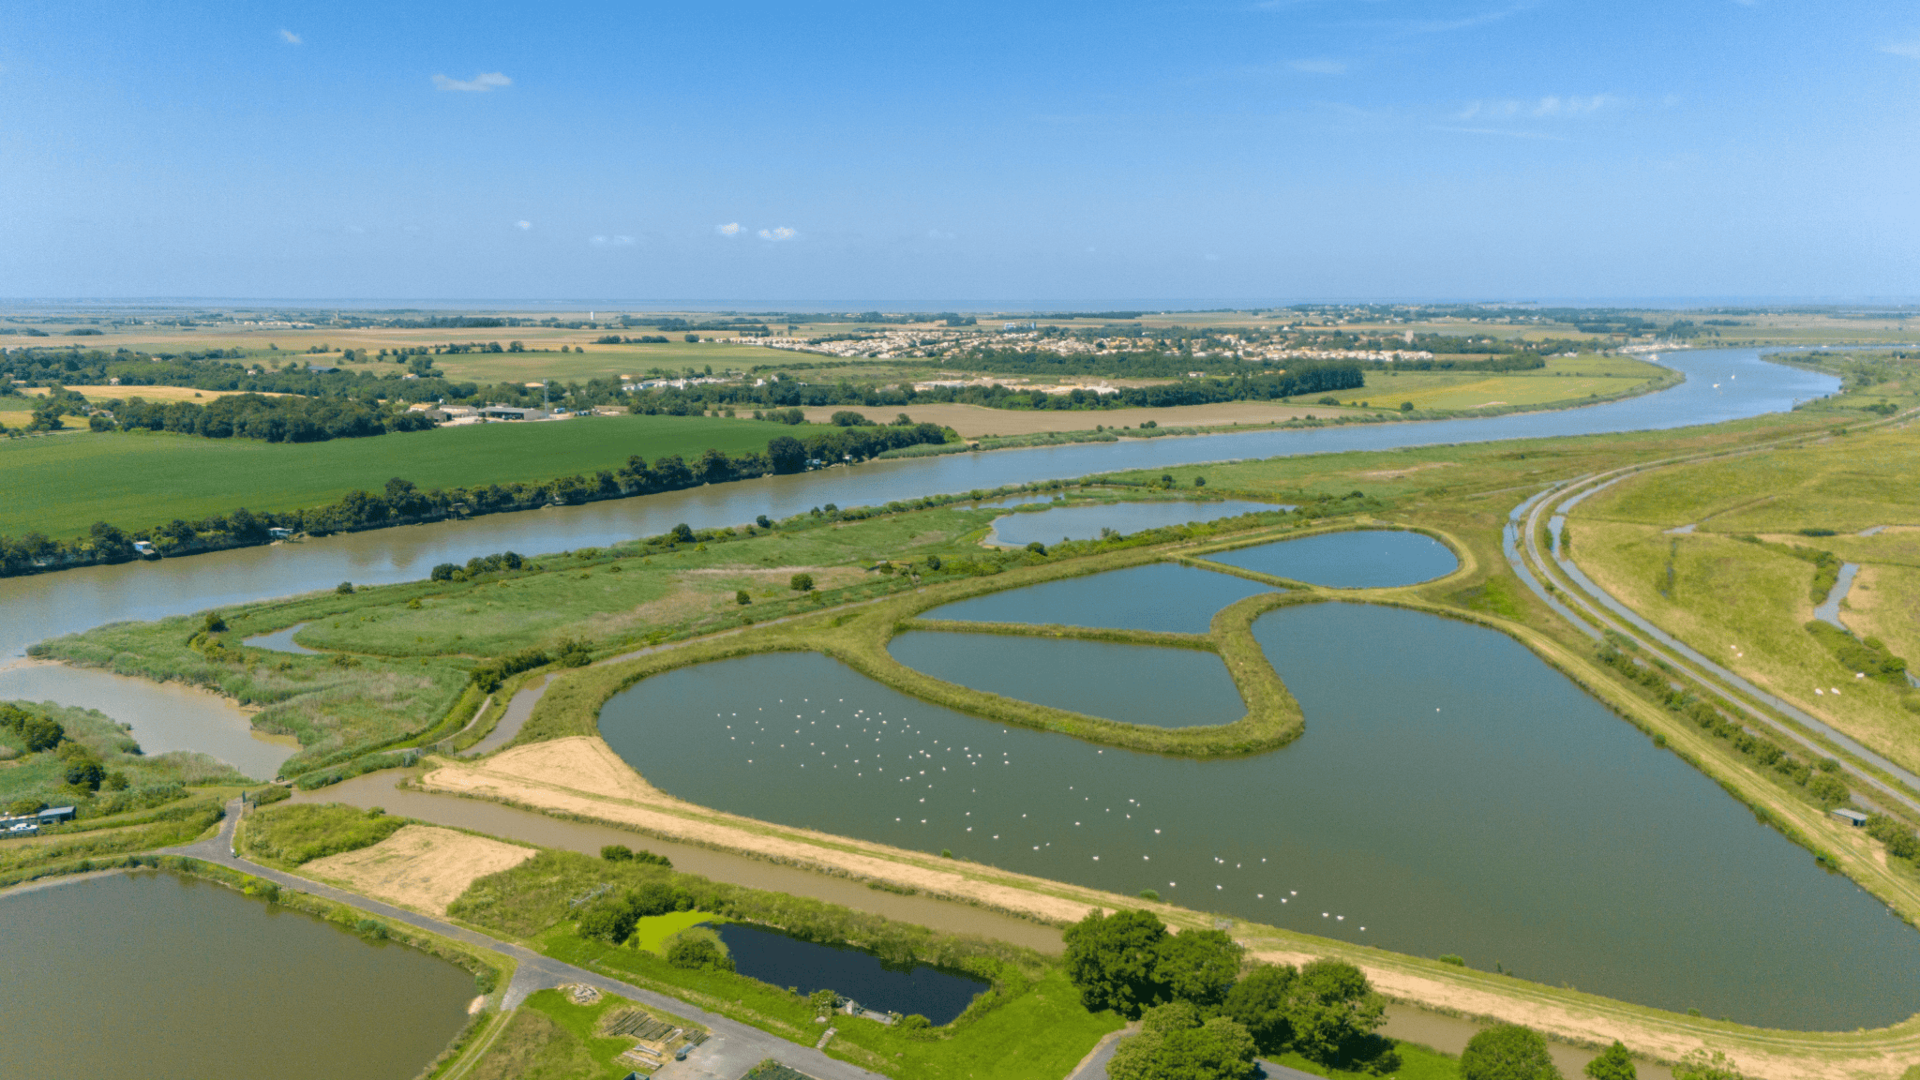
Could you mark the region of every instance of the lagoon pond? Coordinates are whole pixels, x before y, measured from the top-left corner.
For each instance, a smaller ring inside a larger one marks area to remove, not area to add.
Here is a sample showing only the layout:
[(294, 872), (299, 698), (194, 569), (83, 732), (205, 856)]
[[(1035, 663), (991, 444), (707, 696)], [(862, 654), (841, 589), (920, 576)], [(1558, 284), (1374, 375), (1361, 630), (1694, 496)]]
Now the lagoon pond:
[(1204, 762), (1130, 752), (981, 720), (906, 697), (818, 654), (764, 654), (661, 673), (615, 696), (603, 710), (600, 727), (609, 744), (653, 783), (675, 796), (721, 810), (965, 859), (1130, 895), (1149, 888), (1180, 905), (1419, 955), (1462, 954), (1470, 964), (1641, 1003), (1787, 1029), (1830, 1030), (1894, 1023), (1920, 1010), (1920, 936), (1847, 878), (1821, 872), (1808, 853), (1761, 824), (1710, 780), (1649, 740), (1511, 639), (1490, 630), (1409, 610), (1328, 602), (1274, 611), (1255, 623), (1255, 637), (1304, 709), (1306, 733), (1289, 747), (1245, 759)]
[(219, 885), (175, 875), (146, 872), (77, 880), (0, 898), (0, 939), (6, 942), (10, 1007), (0, 1026), (0, 1077), (135, 1076), (157, 1080), (266, 1076), (294, 1080), (407, 1080), (442, 1051), (467, 1020), (466, 1007), (476, 992), (472, 975), (451, 964), (397, 943), (370, 943), (318, 918), (248, 898)]
[(1244, 597), (1275, 591), (1271, 586), (1221, 573), (1169, 563), (1153, 564), (1010, 589), (936, 607), (918, 616), (925, 619), (1065, 625), (1198, 634), (1207, 633), (1216, 611)]
[(1223, 661), (1215, 652), (1073, 639), (920, 631), (896, 636), (888, 645), (889, 652), (904, 665), (948, 682), (1041, 705), (1127, 723), (1172, 728), (1231, 724), (1246, 715), (1246, 708)]
[(1446, 545), (1424, 534), (1403, 530), (1372, 529), (1340, 531), (1235, 549), (1206, 556), (1209, 561), (1327, 588), (1383, 588), (1407, 586), (1442, 577), (1458, 568), (1458, 559)]

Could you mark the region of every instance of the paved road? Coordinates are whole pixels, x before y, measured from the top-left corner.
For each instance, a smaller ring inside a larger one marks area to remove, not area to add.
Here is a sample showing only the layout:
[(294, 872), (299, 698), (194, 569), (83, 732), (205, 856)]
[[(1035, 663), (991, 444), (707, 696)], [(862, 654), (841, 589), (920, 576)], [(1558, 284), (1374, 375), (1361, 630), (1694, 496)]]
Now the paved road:
[(286, 888), (341, 902), (390, 920), (514, 958), (519, 966), (506, 991), (503, 1008), (515, 1008), (535, 991), (579, 982), (693, 1020), (709, 1028), (712, 1036), (684, 1062), (671, 1063), (653, 1075), (664, 1080), (737, 1080), (749, 1067), (770, 1056), (821, 1080), (881, 1080), (879, 1075), (834, 1059), (810, 1047), (802, 1047), (732, 1019), (703, 1010), (663, 994), (628, 984), (441, 920), (384, 904), (366, 897), (255, 864), (237, 856), (232, 847), (233, 830), (242, 809), (237, 800), (229, 804), (227, 816), (215, 838), (168, 850), (164, 853), (186, 855), (270, 880)]

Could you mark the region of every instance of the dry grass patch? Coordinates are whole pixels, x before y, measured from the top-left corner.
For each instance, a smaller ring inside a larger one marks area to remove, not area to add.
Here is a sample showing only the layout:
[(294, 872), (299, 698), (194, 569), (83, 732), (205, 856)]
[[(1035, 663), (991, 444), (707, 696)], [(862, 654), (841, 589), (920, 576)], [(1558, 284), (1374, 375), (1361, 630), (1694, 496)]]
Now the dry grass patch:
[(409, 824), (378, 844), (307, 863), (305, 873), (348, 885), (356, 891), (395, 904), (444, 917), (448, 904), (479, 878), (509, 869), (535, 855), (537, 850), (435, 826)]

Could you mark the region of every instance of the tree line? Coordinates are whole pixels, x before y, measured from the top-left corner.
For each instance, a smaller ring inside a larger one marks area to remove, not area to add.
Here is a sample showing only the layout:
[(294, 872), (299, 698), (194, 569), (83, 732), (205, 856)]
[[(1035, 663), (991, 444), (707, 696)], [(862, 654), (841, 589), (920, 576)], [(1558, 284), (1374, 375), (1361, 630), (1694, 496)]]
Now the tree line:
[(237, 394), (201, 404), (190, 402), (147, 402), (138, 397), (108, 402), (104, 411), (88, 418), (94, 431), (161, 431), (212, 438), (246, 438), (272, 442), (312, 442), (432, 429), (436, 423), (423, 414), (386, 404), (374, 404), (350, 398), (270, 397), (257, 394)]
[(828, 429), (802, 439), (784, 435), (770, 440), (766, 453), (750, 451), (735, 455), (711, 448), (691, 463), (674, 454), (649, 462), (636, 454), (619, 467), (538, 482), (424, 490), (404, 478), (391, 478), (379, 493), (355, 489), (331, 504), (283, 512), (255, 512), (243, 508), (191, 522), (181, 519), (130, 533), (108, 522), (96, 522), (85, 535), (64, 542), (35, 531), (18, 538), (0, 536), (0, 577), (85, 565), (124, 562), (136, 557), (135, 541), (150, 542), (158, 556), (178, 555), (269, 543), (276, 528), (317, 535), (629, 497), (776, 474), (803, 472), (815, 465), (860, 462), (897, 447), (949, 441), (949, 431), (931, 423), (908, 426)]
[(790, 379), (768, 380), (764, 385), (710, 384), (682, 388), (662, 387), (648, 391), (635, 402), (635, 411), (652, 414), (723, 409), (778, 409), (848, 405), (890, 409), (913, 404), (960, 403), (1019, 410), (1087, 410), (1188, 405), (1247, 400), (1278, 400), (1301, 395), (1356, 389), (1365, 385), (1360, 365), (1352, 363), (1304, 364), (1284, 372), (1261, 371), (1231, 377), (1183, 378), (1173, 383), (1123, 388), (1104, 394), (1082, 388), (1060, 395), (995, 385), (916, 389), (911, 385), (858, 384), (846, 381), (828, 384), (809, 384)]

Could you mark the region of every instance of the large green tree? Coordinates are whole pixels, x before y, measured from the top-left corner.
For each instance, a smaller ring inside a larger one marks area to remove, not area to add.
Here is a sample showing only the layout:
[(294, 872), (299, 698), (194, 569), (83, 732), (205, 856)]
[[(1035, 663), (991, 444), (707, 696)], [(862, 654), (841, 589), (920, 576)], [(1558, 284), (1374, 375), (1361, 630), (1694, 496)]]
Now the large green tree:
[(1165, 924), (1149, 912), (1134, 910), (1105, 915), (1095, 910), (1065, 932), (1067, 974), (1080, 992), (1083, 1005), (1092, 1012), (1110, 1009), (1130, 1018), (1140, 1017), (1142, 1011), (1162, 999), (1162, 989), (1155, 972), (1159, 945), (1167, 936)]
[(1255, 1042), (1243, 1027), (1225, 1016), (1202, 1021), (1200, 1011), (1189, 1002), (1177, 1001), (1145, 1011), (1142, 1020), (1142, 1033), (1123, 1041), (1106, 1071), (1110, 1080), (1250, 1080), (1258, 1074)]
[(1288, 996), (1299, 973), (1290, 965), (1258, 964), (1228, 992), (1224, 1005), (1226, 1015), (1247, 1029), (1262, 1053), (1273, 1054), (1283, 1051), (1292, 1041), (1292, 1029), (1287, 1010)]
[(1502, 1024), (1480, 1031), (1470, 1041), (1460, 1057), (1461, 1080), (1561, 1080), (1561, 1075), (1550, 1057), (1545, 1040), (1538, 1032), (1522, 1025)]
[(1190, 930), (1161, 939), (1156, 948), (1154, 974), (1169, 999), (1188, 1001), (1204, 1007), (1219, 1005), (1224, 1001), (1240, 970), (1243, 950), (1227, 933), (1217, 930)]
[(1330, 1063), (1340, 1059), (1350, 1048), (1371, 1036), (1385, 1021), (1383, 997), (1374, 992), (1364, 973), (1350, 963), (1324, 958), (1303, 966), (1288, 992), (1286, 1014), (1292, 1029), (1292, 1048), (1314, 1062)]

